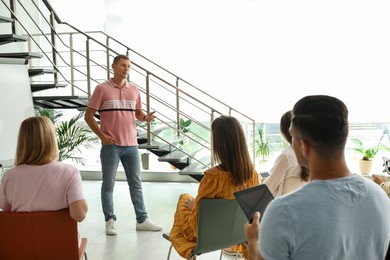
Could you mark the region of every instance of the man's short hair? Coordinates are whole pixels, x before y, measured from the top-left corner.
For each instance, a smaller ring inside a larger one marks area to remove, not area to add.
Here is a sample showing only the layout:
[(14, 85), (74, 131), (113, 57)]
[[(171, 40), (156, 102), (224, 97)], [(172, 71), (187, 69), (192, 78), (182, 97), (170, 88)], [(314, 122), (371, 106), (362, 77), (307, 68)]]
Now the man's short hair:
[(116, 64), (120, 61), (119, 60), (123, 59), (128, 60), (130, 60), (128, 56), (126, 55), (118, 55), (114, 58), (113, 63)]
[(347, 140), (349, 128), (348, 121), (348, 110), (345, 104), (340, 100), (334, 97), (325, 95), (312, 95), (301, 98), (294, 106), (293, 111), (292, 125), (294, 129), (299, 135), (300, 138), (308, 141), (313, 148), (324, 155), (330, 152), (344, 149)]

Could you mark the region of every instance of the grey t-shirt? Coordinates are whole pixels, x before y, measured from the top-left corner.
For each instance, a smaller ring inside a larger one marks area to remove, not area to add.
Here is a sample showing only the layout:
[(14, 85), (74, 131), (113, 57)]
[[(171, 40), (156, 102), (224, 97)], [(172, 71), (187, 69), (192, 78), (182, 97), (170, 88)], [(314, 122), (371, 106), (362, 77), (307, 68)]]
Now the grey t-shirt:
[(359, 175), (355, 174), (348, 177), (325, 181), (317, 180), (292, 193), (276, 198), (268, 205), (260, 224), (260, 231), (259, 245), (262, 256), (267, 260), (275, 259), (324, 260), (360, 259), (365, 260), (384, 259), (390, 240), (390, 201), (383, 190), (374, 182)]

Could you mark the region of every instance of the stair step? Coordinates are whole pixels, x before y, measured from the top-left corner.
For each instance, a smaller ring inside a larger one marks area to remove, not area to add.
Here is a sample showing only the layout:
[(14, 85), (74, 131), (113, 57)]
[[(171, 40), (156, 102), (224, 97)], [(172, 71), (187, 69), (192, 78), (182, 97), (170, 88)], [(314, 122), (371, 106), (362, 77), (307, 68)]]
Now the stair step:
[(190, 164), (185, 168), (181, 170), (180, 174), (195, 174), (195, 173), (199, 174), (203, 174), (203, 173), (206, 169), (211, 167), (211, 155), (206, 155), (199, 159), (192, 159)]
[[(163, 149), (160, 149), (160, 146), (164, 144), (161, 143), (156, 141), (152, 141), (151, 145), (147, 144), (147, 140), (146, 142), (139, 145), (138, 148), (141, 149), (146, 149), (152, 153), (159, 157), (163, 156), (169, 153), (171, 152)], [(140, 138), (139, 136), (138, 138)]]
[(30, 85), (31, 87), (31, 91), (34, 92), (42, 91), (44, 90), (56, 88), (65, 87), (68, 85), (66, 84), (57, 84), (51, 83), (45, 84), (39, 83), (35, 83)]
[(168, 150), (157, 148), (153, 149), (148, 149), (149, 151), (159, 157), (165, 156), (166, 155), (170, 153), (170, 151)]
[(0, 17), (0, 23), (9, 23), (13, 21), (13, 19), (9, 17), (1, 16)]
[(14, 34), (0, 34), (0, 45), (2, 45), (15, 42), (26, 42), (27, 40), (27, 38), (23, 36)]
[(197, 161), (192, 160), (190, 164), (186, 167), (180, 170), (179, 173), (181, 175), (188, 175), (194, 179), (200, 182), (203, 177), (203, 174), (207, 169), (211, 167), (211, 157), (212, 156), (208, 155), (203, 157)]
[(19, 52), (17, 53), (0, 53), (0, 57), (11, 58), (23, 58), (28, 59), (37, 58), (41, 58), (44, 56), (38, 53), (23, 52)]
[(202, 164), (198, 162), (193, 162), (190, 164), (185, 168), (179, 171), (179, 174), (184, 175), (203, 175), (203, 172), (209, 168), (210, 167), (206, 167)]
[(32, 77), (45, 74), (52, 74), (56, 71), (52, 69), (35, 68), (30, 68), (29, 70), (28, 68), (29, 77)]
[(69, 109), (69, 108), (73, 109), (81, 107), (86, 107), (88, 103), (88, 97), (70, 96), (41, 96), (37, 97), (33, 97), (33, 101), (35, 105), (38, 105), (45, 108)]
[[(171, 129), (171, 127), (166, 125), (158, 126), (153, 126), (152, 124), (151, 128), (151, 132), (153, 132), (155, 136), (157, 136), (163, 131), (167, 129)], [(148, 136), (147, 135), (147, 130), (142, 127), (139, 127), (139, 136), (144, 137)]]
[(176, 150), (168, 154), (158, 158), (158, 161), (163, 162), (178, 162), (188, 161), (188, 155), (183, 152), (184, 151), (178, 150)]
[(202, 164), (196, 163), (191, 163), (191, 164), (184, 168), (179, 171), (179, 175), (187, 175), (200, 182), (204, 175), (203, 173), (209, 168), (201, 167), (200, 165)]
[(146, 139), (148, 138), (142, 137), (137, 136), (137, 143), (140, 145), (146, 144), (148, 140)]
[(157, 144), (153, 143), (149, 145), (146, 143), (142, 143), (144, 144), (140, 144), (138, 147), (138, 149), (149, 149), (147, 150), (152, 149), (159, 149), (159, 144)]

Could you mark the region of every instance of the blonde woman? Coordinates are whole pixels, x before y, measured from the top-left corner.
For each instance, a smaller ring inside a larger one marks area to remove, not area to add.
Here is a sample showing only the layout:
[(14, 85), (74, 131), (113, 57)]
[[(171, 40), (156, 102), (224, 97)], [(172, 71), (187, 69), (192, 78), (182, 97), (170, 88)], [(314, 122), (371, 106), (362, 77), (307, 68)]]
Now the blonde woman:
[(3, 211), (24, 212), (60, 210), (68, 207), (72, 218), (79, 222), (84, 220), (88, 211), (88, 207), (83, 193), (81, 177), (79, 171), (74, 167), (58, 161), (58, 150), (54, 126), (50, 120), (46, 117), (37, 116), (25, 119), (22, 123), (19, 130), (15, 162), (15, 167), (9, 170), (4, 175), (0, 187), (0, 207)]

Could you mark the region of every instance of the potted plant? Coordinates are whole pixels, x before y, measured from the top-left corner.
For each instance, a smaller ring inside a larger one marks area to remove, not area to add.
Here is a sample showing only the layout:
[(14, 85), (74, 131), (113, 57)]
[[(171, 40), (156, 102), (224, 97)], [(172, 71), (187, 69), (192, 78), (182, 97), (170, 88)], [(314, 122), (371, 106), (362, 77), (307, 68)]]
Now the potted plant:
[(370, 174), (372, 168), (373, 160), (379, 151), (384, 151), (382, 150), (390, 151), (390, 148), (385, 145), (379, 143), (378, 145), (371, 147), (368, 148), (364, 146), (362, 141), (360, 139), (354, 138), (353, 137), (352, 142), (354, 142), (356, 146), (352, 149), (361, 155), (361, 159), (359, 161), (359, 166), (361, 174), (366, 175)]
[(56, 125), (57, 140), (59, 151), (59, 160), (62, 161), (68, 159), (72, 160), (85, 166), (85, 158), (78, 156), (76, 156), (76, 152), (81, 152), (80, 148), (83, 147), (87, 149), (93, 148), (93, 144), (99, 141), (98, 137), (93, 134), (91, 130), (81, 127), (76, 124), (78, 120), (84, 117), (84, 112), (80, 112), (67, 121), (63, 121), (58, 125)]
[[(190, 130), (190, 126), (192, 122), (192, 120), (190, 119), (184, 120), (186, 119), (180, 118), (179, 123), (179, 127), (181, 132), (184, 133), (188, 133)], [(188, 138), (185, 138), (179, 142), (179, 147), (182, 149), (184, 145), (188, 142)]]
[(78, 120), (84, 116), (84, 112), (80, 112), (76, 115), (72, 117), (69, 121), (63, 121), (57, 125), (57, 121), (63, 116), (63, 113), (53, 109), (43, 108), (35, 105), (34, 109), (37, 116), (46, 116), (52, 121), (56, 128), (55, 131), (56, 131), (57, 141), (59, 152), (59, 161), (70, 159), (82, 165), (86, 164), (85, 163), (85, 158), (78, 156), (76, 156), (76, 152), (80, 152), (80, 148), (83, 147), (89, 149), (93, 147), (93, 144), (98, 142), (98, 137), (92, 134), (92, 131), (86, 128), (81, 127), (76, 124)]
[(255, 154), (256, 152), (256, 157), (260, 157), (262, 162), (266, 162), (271, 152), (271, 145), (269, 141), (266, 137), (265, 132), (265, 124), (262, 124), (261, 127), (258, 128), (258, 136), (255, 141), (256, 141), (256, 149)]

